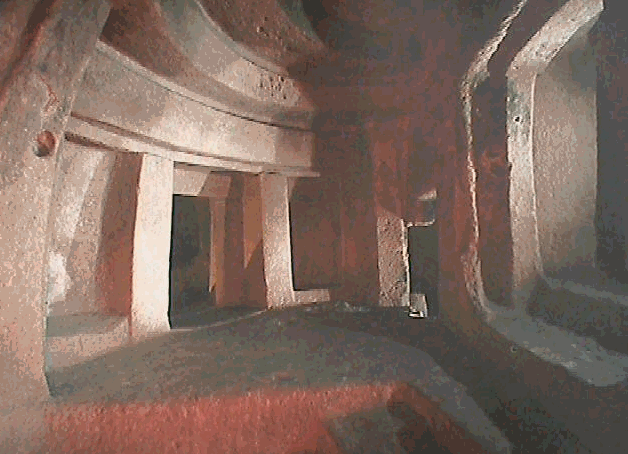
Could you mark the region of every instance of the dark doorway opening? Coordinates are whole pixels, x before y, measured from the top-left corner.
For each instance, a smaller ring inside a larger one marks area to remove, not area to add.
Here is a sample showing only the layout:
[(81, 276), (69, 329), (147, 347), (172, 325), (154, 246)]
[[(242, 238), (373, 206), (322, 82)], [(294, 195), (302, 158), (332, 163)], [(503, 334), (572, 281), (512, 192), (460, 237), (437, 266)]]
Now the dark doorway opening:
[(172, 227), (170, 261), (170, 292), (169, 315), (171, 324), (175, 326), (180, 318), (205, 311), (214, 305), (214, 297), (209, 293), (211, 245), (211, 219), (209, 199), (205, 198), (174, 195), (173, 201)]
[(422, 294), (426, 295), (428, 316), (431, 318), (437, 316), (439, 307), (438, 296), (439, 263), (438, 256), (438, 228), (436, 222), (425, 226), (414, 226), (408, 227), (408, 248), (410, 275), (410, 294)]

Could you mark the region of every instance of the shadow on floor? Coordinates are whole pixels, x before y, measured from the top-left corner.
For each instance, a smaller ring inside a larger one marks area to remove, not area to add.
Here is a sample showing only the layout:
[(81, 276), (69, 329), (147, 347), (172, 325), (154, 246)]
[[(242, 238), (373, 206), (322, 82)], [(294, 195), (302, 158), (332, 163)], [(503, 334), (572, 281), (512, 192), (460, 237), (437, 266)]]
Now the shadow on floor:
[(170, 324), (172, 329), (187, 328), (197, 328), (242, 317), (260, 312), (260, 309), (248, 306), (232, 306), (220, 308), (213, 307), (200, 311), (179, 311), (173, 314), (169, 314)]
[[(550, 452), (575, 452), (576, 447), (581, 452), (591, 452), (582, 443), (577, 435), (567, 429), (564, 422), (554, 417), (539, 398), (539, 390), (526, 384), (523, 368), (527, 368), (529, 373), (545, 377), (545, 381), (553, 381), (555, 376), (563, 376), (562, 384), (568, 381), (577, 386), (583, 385), (569, 376), (563, 368), (544, 362), (532, 354), (518, 350), (515, 356), (511, 351), (517, 347), (509, 343), (497, 332), (487, 326), (484, 334), (473, 340), (457, 335), (437, 321), (410, 319), (405, 312), (397, 309), (379, 310), (355, 314), (334, 312), (317, 314), (321, 325), (363, 332), (376, 336), (385, 336), (401, 344), (416, 346), (431, 356), (449, 375), (466, 388), (468, 393), (489, 418), (504, 434), (512, 444), (515, 453)], [(483, 356), (482, 351), (482, 339), (486, 342), (502, 342), (504, 354), (501, 358)], [(555, 369), (562, 369), (561, 373), (555, 374)]]
[(628, 285), (621, 280), (611, 277), (604, 271), (589, 264), (584, 264), (580, 265), (573, 265), (569, 267), (563, 268), (555, 272), (551, 272), (545, 271), (548, 277), (564, 282), (569, 282), (576, 283), (602, 291), (612, 293), (616, 295), (628, 296)]
[(581, 336), (593, 337), (604, 348), (628, 355), (628, 306), (619, 303), (608, 294), (607, 298), (590, 296), (576, 293), (564, 288), (553, 289), (548, 283), (542, 282), (537, 288), (536, 292), (527, 309), (529, 315), (540, 318), (550, 324), (561, 327)]

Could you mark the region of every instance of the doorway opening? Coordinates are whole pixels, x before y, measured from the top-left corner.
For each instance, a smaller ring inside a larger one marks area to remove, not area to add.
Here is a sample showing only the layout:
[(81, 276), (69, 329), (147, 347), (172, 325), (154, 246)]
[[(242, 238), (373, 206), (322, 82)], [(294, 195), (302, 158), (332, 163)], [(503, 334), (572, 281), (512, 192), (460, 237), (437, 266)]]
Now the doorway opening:
[(205, 311), (214, 306), (215, 297), (209, 291), (210, 282), (211, 238), (211, 222), (210, 203), (208, 198), (177, 195), (173, 195), (172, 227), (170, 257), (170, 288), (169, 317), (171, 326), (176, 326), (179, 319)]
[[(439, 264), (438, 229), (436, 221), (426, 225), (408, 227), (408, 251), (410, 278), (410, 295), (411, 303), (410, 314), (422, 318), (427, 317), (434, 318), (438, 316), (438, 309), (439, 305), (438, 296)], [(413, 307), (417, 303), (420, 307)]]

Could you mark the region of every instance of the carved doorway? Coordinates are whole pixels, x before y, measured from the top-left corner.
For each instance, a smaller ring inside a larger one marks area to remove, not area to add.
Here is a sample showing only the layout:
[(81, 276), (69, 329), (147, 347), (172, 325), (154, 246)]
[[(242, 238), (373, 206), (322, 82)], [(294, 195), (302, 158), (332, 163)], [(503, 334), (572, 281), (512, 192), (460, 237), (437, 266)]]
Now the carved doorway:
[(214, 297), (209, 293), (211, 262), (211, 226), (210, 199), (203, 197), (173, 195), (172, 228), (170, 258), (170, 292), (169, 315), (170, 320), (186, 314), (202, 312), (214, 305)]

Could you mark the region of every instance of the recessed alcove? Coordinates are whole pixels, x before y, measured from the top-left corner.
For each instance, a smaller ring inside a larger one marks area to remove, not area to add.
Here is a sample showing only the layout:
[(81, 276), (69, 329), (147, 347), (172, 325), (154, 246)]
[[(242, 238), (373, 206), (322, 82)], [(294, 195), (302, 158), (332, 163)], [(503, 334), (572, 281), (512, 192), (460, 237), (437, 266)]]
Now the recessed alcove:
[(509, 203), (513, 250), (513, 305), (524, 310), (539, 284), (546, 278), (558, 277), (562, 279), (594, 271), (596, 242), (595, 221), (597, 155), (596, 82), (595, 62), (588, 35), (603, 8), (602, 2), (571, 1), (560, 8), (514, 57), (507, 69), (507, 101), (506, 126), (510, 174)]
[(587, 39), (587, 34), (592, 24), (590, 23), (577, 31), (553, 58), (545, 70), (538, 75), (534, 91), (532, 137), (534, 176), (540, 254), (544, 272), (547, 277), (565, 277), (577, 268), (595, 268), (596, 236), (595, 228), (597, 172), (596, 73), (593, 51)]
[(438, 226), (435, 222), (428, 225), (420, 226), (412, 226), (408, 227), (408, 250), (410, 281), (410, 291), (411, 295), (421, 294), (425, 295), (427, 302), (427, 309), (430, 317), (435, 317), (438, 312), (438, 287), (439, 271), (438, 248)]
[(173, 195), (172, 228), (170, 258), (170, 293), (169, 316), (171, 323), (173, 318), (191, 312), (199, 312), (206, 310), (215, 305), (215, 294), (210, 293), (211, 253), (211, 216), (209, 198)]

